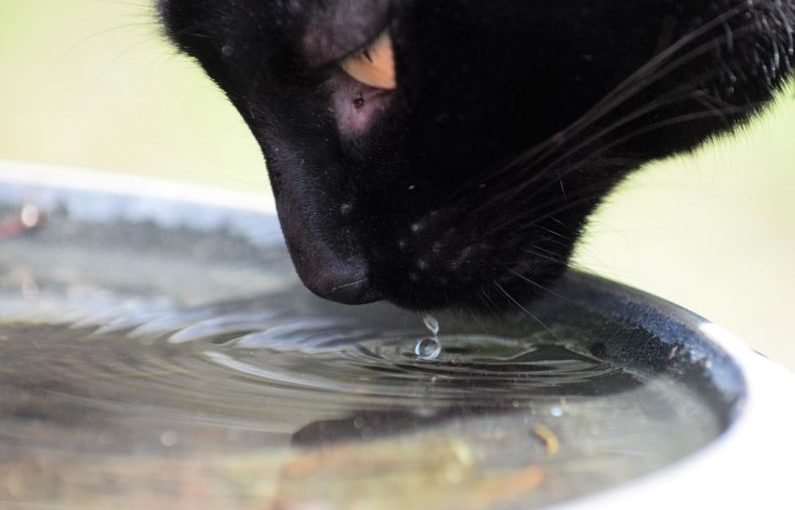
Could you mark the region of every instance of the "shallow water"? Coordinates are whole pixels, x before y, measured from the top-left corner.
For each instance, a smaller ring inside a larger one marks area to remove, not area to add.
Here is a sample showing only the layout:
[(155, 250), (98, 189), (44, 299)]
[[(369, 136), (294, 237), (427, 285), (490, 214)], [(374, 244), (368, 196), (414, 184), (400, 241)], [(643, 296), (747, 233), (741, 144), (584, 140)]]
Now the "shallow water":
[(544, 324), (520, 315), (502, 320), (437, 314), (439, 351), (433, 356), (417, 356), (418, 341), (428, 337), (427, 318), (381, 305), (346, 307), (318, 301), (296, 284), (283, 250), (255, 248), (222, 232), (213, 236), (180, 230), (164, 232), (152, 225), (88, 226), (52, 217), (50, 227), (36, 235), (5, 240), (0, 247), (0, 500), (4, 505), (50, 504), (57, 508), (222, 508), (264, 509), (531, 508), (608, 488), (672, 462), (701, 447), (720, 433), (723, 422), (701, 398), (661, 370), (603, 359), (604, 336), (623, 327), (577, 309), (578, 320), (566, 320), (566, 313), (540, 311)]

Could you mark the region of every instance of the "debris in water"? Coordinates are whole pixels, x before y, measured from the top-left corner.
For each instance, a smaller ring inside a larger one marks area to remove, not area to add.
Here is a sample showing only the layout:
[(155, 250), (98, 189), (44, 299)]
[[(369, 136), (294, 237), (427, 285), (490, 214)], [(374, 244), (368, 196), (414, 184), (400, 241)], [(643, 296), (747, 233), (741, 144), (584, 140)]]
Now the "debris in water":
[(475, 491), (471, 500), (474, 508), (490, 508), (500, 503), (509, 502), (518, 498), (523, 494), (538, 487), (546, 478), (541, 466), (533, 465), (517, 471), (509, 471), (506, 475), (487, 480), (479, 484)]
[(40, 228), (45, 223), (46, 215), (35, 206), (31, 204), (24, 204), (17, 215), (7, 218), (0, 218), (0, 242), (20, 234)]
[(559, 439), (553, 431), (543, 425), (538, 425), (533, 428), (533, 432), (544, 444), (547, 454), (551, 456), (556, 454), (559, 449)]

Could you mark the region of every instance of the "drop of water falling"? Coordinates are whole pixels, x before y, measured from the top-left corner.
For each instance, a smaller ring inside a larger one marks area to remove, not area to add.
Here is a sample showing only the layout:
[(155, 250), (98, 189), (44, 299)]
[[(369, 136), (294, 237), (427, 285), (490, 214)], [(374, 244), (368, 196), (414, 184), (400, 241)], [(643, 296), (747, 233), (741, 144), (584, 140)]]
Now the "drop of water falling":
[(442, 344), (438, 337), (439, 327), (438, 319), (427, 313), (423, 318), (423, 323), (433, 336), (420, 339), (415, 345), (414, 353), (419, 359), (426, 360), (434, 360), (442, 353)]
[(433, 316), (429, 314), (426, 314), (423, 319), (424, 324), (434, 337), (438, 336), (439, 328), (439, 324), (437, 319)]
[(414, 352), (419, 359), (426, 360), (434, 360), (442, 353), (442, 345), (438, 338), (425, 338), (421, 339), (416, 343)]

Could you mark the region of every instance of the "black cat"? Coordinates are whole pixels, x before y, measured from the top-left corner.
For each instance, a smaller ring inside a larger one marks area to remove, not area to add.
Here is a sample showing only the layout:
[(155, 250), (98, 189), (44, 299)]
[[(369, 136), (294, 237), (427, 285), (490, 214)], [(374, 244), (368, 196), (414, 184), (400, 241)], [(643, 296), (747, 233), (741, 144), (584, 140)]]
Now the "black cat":
[(784, 84), (795, 61), (795, 0), (224, 0), (159, 0), (159, 8), (169, 36), (221, 86), (248, 123), (265, 155), (282, 227), (299, 277), (317, 295), (350, 304), (386, 299), (406, 308), (423, 309), (457, 306), (501, 309), (516, 305), (538, 293), (562, 272), (589, 214), (622, 178), (645, 162), (691, 149), (707, 138), (740, 125), (761, 109)]

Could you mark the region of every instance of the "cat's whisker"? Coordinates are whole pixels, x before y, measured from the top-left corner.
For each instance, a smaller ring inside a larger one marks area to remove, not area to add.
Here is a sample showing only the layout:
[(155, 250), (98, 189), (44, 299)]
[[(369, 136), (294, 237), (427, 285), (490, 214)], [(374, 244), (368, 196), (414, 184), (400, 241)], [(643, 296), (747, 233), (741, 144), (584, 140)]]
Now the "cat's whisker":
[[(535, 215), (539, 210), (543, 210), (547, 207), (556, 204), (560, 201), (553, 199), (549, 200), (540, 204), (536, 204), (531, 208), (527, 210), (525, 216), (531, 217), (532, 221), (528, 223), (523, 223), (519, 228), (518, 232), (534, 227), (539, 223), (573, 208), (601, 198), (602, 194), (602, 190), (586, 189), (582, 190), (585, 195), (576, 200), (571, 200), (572, 196), (564, 205), (539, 216)], [(711, 116), (714, 112), (695, 112), (688, 114), (684, 114), (680, 116), (658, 122), (616, 140), (601, 150), (608, 150), (614, 146), (622, 144), (629, 138), (682, 122), (686, 122)], [(514, 225), (523, 219), (512, 218), (510, 225)], [(579, 162), (582, 163), (588, 161), (591, 155), (587, 155)]]
[[(577, 120), (541, 144), (557, 146), (560, 140), (566, 140), (591, 125), (625, 101), (662, 77), (657, 67), (663, 65), (667, 59), (675, 57), (677, 53), (689, 44), (713, 29), (741, 14), (744, 10), (740, 8), (734, 8), (719, 15), (681, 37), (667, 48), (655, 56), (607, 94), (595, 105)], [(531, 158), (539, 149), (534, 148), (517, 158), (515, 165), (532, 163)], [(686, 60), (680, 59), (675, 62), (675, 66), (666, 68), (666, 73), (675, 68), (679, 67), (698, 55), (693, 52), (688, 52)], [(713, 49), (717, 37), (700, 47), (706, 49)]]
[[(500, 202), (508, 202), (525, 192), (527, 188), (532, 188), (535, 195), (547, 190), (550, 184), (559, 182), (576, 167), (568, 164), (568, 171), (563, 173), (556, 169), (558, 180), (548, 182), (540, 186), (535, 185), (537, 181), (558, 165), (571, 157), (578, 152), (588, 148), (592, 145), (619, 128), (641, 118), (657, 109), (674, 104), (692, 96), (692, 85), (709, 77), (702, 75), (684, 84), (679, 86), (653, 102), (627, 114), (606, 127), (582, 140), (574, 147), (568, 148), (540, 170), (530, 167), (519, 173), (514, 179), (522, 182), (515, 186), (511, 180), (504, 184), (505, 192), (493, 196), (491, 201)], [(582, 161), (607, 151), (589, 153)], [(533, 175), (528, 177), (523, 174), (532, 170)], [(564, 195), (564, 201), (569, 198)], [(531, 197), (524, 196), (525, 200)]]
[[(636, 120), (658, 108), (679, 102), (683, 99), (693, 99), (693, 86), (698, 83), (702, 83), (714, 77), (715, 72), (701, 74), (694, 78), (663, 95), (653, 102), (627, 114), (597, 133), (588, 137), (573, 149), (568, 149), (563, 155), (559, 155), (553, 162), (547, 165), (543, 169), (534, 171), (530, 182), (525, 183), (528, 187), (541, 178), (553, 167), (572, 153), (593, 142), (605, 135), (633, 120)], [(648, 82), (653, 83), (668, 73), (662, 69), (660, 73), (648, 77)], [(678, 67), (699, 55), (690, 53), (687, 61), (674, 63)], [(706, 50), (715, 48), (713, 42), (704, 44), (702, 48)], [(608, 110), (604, 110), (605, 115), (612, 112)], [(640, 92), (640, 88), (634, 92)], [(530, 165), (527, 169), (533, 169)]]
[[(518, 167), (532, 168), (539, 160), (559, 151), (560, 147), (609, 114), (630, 99), (675, 70), (719, 46), (725, 36), (717, 36), (689, 51), (672, 62), (666, 60), (675, 57), (679, 51), (709, 31), (739, 15), (744, 10), (736, 8), (720, 15), (705, 23), (682, 37), (662, 52), (658, 54), (619, 85), (576, 121), (544, 142), (535, 146), (517, 158), (502, 167), (502, 172)], [(752, 33), (751, 27), (733, 31), (733, 39)], [(539, 179), (545, 172), (535, 172), (535, 180)], [(667, 64), (665, 67), (655, 68)]]
[(570, 303), (576, 303), (575, 301), (555, 291), (551, 288), (549, 286), (543, 285), (511, 268), (507, 270), (521, 280), (542, 291)]
[[(633, 137), (652, 132), (659, 129), (680, 123), (712, 117), (716, 114), (713, 110), (705, 111), (692, 112), (660, 121), (646, 126), (613, 141), (605, 147), (600, 147), (599, 151), (607, 151), (614, 147), (622, 144)], [(532, 216), (532, 221), (519, 227), (519, 231), (525, 230), (535, 226), (536, 224), (549, 218), (565, 212), (571, 208), (577, 207), (597, 198), (601, 197), (601, 192), (593, 193), (586, 189), (586, 195), (577, 200), (573, 201), (569, 200), (562, 206), (539, 216), (532, 214), (540, 209), (542, 210), (547, 206), (559, 203), (555, 200), (551, 200), (545, 203), (539, 205), (529, 210), (528, 216)], [(580, 163), (587, 162), (591, 155), (587, 155), (581, 159)]]
[(543, 322), (537, 315), (531, 312), (528, 308), (523, 305), (516, 299), (501, 285), (495, 281), (493, 283), (500, 292), (505, 296), (520, 310), (525, 314), (536, 322), (546, 331), (554, 334), (550, 327)]
[[(662, 120), (636, 129), (629, 133), (597, 148), (581, 157), (577, 162), (569, 164), (566, 171), (555, 170), (560, 179), (575, 171), (581, 169), (584, 163), (592, 163), (597, 156), (608, 152), (612, 149), (625, 143), (633, 138), (646, 134), (667, 126), (729, 114), (742, 114), (746, 112), (748, 107), (756, 107), (757, 105), (752, 104), (741, 107), (730, 105), (720, 108), (707, 102), (705, 110), (681, 115)], [(669, 102), (657, 102), (644, 108), (642, 112), (635, 112), (630, 119), (624, 118), (568, 151), (549, 165), (558, 164), (569, 158), (579, 151), (586, 149), (617, 128), (619, 124), (625, 124), (642, 116), (668, 103)], [(517, 199), (530, 187), (535, 195), (540, 195), (556, 181), (550, 181), (540, 186), (520, 185), (509, 190), (504, 194), (493, 200), (506, 201)], [(529, 200), (532, 196), (521, 196), (521, 200)], [(699, 99), (708, 99), (704, 94), (699, 94)], [(612, 160), (601, 160), (602, 164)], [(688, 97), (693, 100), (693, 93)], [(678, 100), (679, 96), (670, 100)], [(546, 167), (542, 171), (550, 168)]]
[(544, 227), (541, 229), (553, 236), (558, 238), (563, 242), (569, 243), (573, 241), (574, 240), (570, 237), (546, 227)]
[(479, 293), (479, 301), (484, 304), (487, 310), (491, 313), (494, 318), (499, 318), (499, 308), (493, 300), (485, 289), (481, 289)]
[[(562, 257), (541, 253), (535, 250), (526, 248), (522, 248), (521, 251), (533, 256), (539, 259), (556, 263), (562, 263), (566, 261)], [(518, 263), (522, 261), (520, 260), (518, 261), (514, 261), (514, 263)]]
[[(147, 28), (158, 29), (157, 21), (148, 18), (147, 20), (138, 22), (130, 22), (118, 25), (97, 31), (83, 37), (77, 40), (65, 48), (61, 50), (55, 58), (56, 61), (62, 61), (82, 46), (87, 44), (98, 38), (108, 35), (117, 33), (125, 30)], [(147, 33), (141, 37), (149, 38), (151, 34)]]

